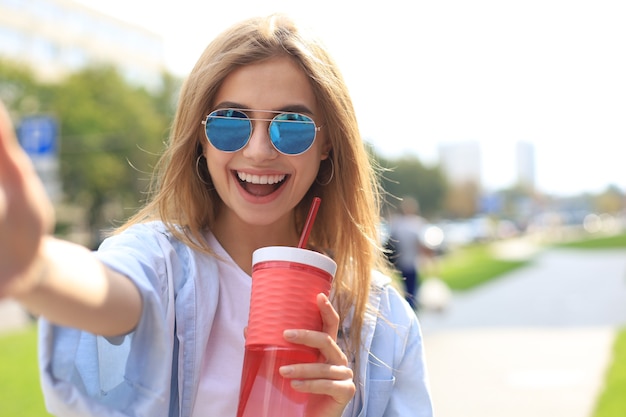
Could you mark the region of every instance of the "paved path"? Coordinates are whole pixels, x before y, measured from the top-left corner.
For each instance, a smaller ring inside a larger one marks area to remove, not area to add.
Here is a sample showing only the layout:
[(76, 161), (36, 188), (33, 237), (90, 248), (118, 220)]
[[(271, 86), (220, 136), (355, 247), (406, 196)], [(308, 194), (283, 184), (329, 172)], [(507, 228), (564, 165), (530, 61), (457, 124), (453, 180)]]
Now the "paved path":
[(519, 416), (548, 417), (590, 417), (602, 385), (606, 369), (611, 359), (611, 350), (617, 328), (626, 325), (626, 250), (591, 251), (552, 250), (538, 255), (533, 264), (470, 292), (454, 295), (450, 307), (443, 313), (425, 312), (419, 313), (425, 337), (426, 354), (437, 417), (515, 417)]

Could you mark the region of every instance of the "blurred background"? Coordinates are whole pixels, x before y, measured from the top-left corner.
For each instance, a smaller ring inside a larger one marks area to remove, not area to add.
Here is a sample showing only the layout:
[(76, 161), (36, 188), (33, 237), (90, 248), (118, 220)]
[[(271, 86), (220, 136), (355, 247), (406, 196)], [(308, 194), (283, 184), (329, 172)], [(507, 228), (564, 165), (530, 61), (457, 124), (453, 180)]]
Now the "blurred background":
[[(57, 209), (57, 235), (95, 249), (107, 232), (133, 213), (142, 203), (153, 166), (164, 147), (182, 83), (209, 40), (240, 18), (277, 11), (290, 13), (320, 35), (339, 63), (352, 94), (363, 137), (381, 170), (381, 183), (386, 194), (380, 240), (388, 238), (388, 223), (397, 210), (400, 196), (416, 198), (426, 225), (422, 235), (431, 252), (421, 268), (424, 280), (422, 318), (427, 342), (438, 352), (458, 343), (447, 339), (460, 328), (530, 326), (585, 327), (579, 338), (599, 340), (596, 382), (587, 392), (580, 416), (589, 416), (604, 386), (604, 377), (626, 318), (621, 306), (591, 322), (581, 319), (587, 310), (607, 312), (608, 305), (626, 303), (624, 292), (626, 213), (626, 182), (622, 144), (626, 138), (626, 54), (626, 4), (620, 1), (531, 0), (522, 2), (466, 1), (411, 2), (395, 0), (385, 2), (321, 0), (312, 4), (273, 0), (240, 2), (81, 0), (0, 0), (0, 97), (9, 109), (23, 147), (30, 155)], [(509, 281), (512, 273), (545, 271), (520, 278), (533, 288), (543, 288), (547, 277), (570, 275), (573, 280), (548, 286), (555, 296), (544, 303), (558, 306), (563, 295), (564, 309), (545, 309), (525, 322), (525, 310), (508, 310), (523, 292), (518, 288), (501, 292), (490, 285)], [(435, 399), (446, 404), (454, 376), (434, 359), (433, 366)], [(506, 374), (520, 386), (527, 380), (566, 380), (572, 385), (580, 374), (548, 374), (525, 369), (526, 373)], [(473, 396), (457, 410), (442, 407), (442, 415), (487, 416), (483, 408), (468, 412)], [(12, 329), (12, 318), (22, 323), (13, 305), (0, 305), (0, 323)], [(587, 265), (570, 270), (581, 248), (594, 251)], [(593, 291), (595, 304), (571, 301)], [(480, 340), (517, 340), (496, 335), (479, 333)], [(617, 259), (606, 260), (595, 250), (617, 252)], [(600, 285), (590, 279), (607, 276), (613, 286)], [(589, 327), (611, 329), (606, 333), (588, 333)], [(555, 250), (571, 257), (553, 259)], [(571, 334), (566, 346), (580, 344)], [(502, 309), (479, 311), (485, 305)], [(493, 317), (509, 318), (495, 324)], [(512, 410), (493, 415), (514, 415)]]
[[(626, 137), (623, 115), (626, 110), (626, 58), (620, 52), (626, 46), (625, 5), (617, 1), (586, 2), (546, 1), (511, 2), (477, 1), (416, 2), (410, 8), (404, 2), (393, 0), (382, 5), (365, 2), (318, 2), (311, 8), (284, 1), (241, 1), (236, 8), (187, 0), (176, 2), (69, 0), (0, 0), (0, 96), (12, 112), (23, 146), (30, 153), (61, 213), (58, 231), (94, 247), (101, 239), (100, 232), (111, 226), (111, 219), (123, 219), (135, 209), (155, 160), (166, 139), (180, 84), (208, 42), (219, 32), (242, 17), (286, 10), (319, 34), (336, 57), (352, 92), (363, 136), (381, 166), (389, 169), (382, 177), (383, 187), (392, 195), (418, 198), (423, 216), (447, 229), (449, 244), (535, 231), (583, 225), (587, 217), (591, 231), (599, 232), (622, 227), (626, 184), (619, 145)], [(397, 206), (397, 200), (389, 198), (385, 216)]]

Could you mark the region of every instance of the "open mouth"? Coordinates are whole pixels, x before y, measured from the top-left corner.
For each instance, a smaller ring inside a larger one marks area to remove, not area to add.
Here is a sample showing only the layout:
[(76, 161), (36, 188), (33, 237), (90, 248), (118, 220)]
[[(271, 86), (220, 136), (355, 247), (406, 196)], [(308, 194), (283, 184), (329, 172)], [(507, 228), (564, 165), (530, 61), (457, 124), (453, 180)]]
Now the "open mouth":
[(238, 171), (235, 173), (241, 187), (247, 192), (257, 197), (261, 197), (269, 195), (279, 189), (284, 183), (288, 176), (285, 174), (263, 175), (254, 175)]

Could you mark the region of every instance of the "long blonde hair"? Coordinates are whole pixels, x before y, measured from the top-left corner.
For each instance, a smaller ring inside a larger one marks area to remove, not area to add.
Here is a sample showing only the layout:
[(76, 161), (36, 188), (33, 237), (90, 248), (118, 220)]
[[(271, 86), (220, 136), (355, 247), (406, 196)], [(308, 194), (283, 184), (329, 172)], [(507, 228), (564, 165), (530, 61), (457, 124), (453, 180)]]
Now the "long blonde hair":
[(290, 19), (281, 15), (272, 15), (265, 18), (253, 18), (232, 26), (208, 45), (182, 87), (178, 107), (173, 124), (168, 146), (155, 170), (150, 201), (117, 232), (124, 230), (133, 224), (158, 219), (164, 222), (177, 238), (198, 250), (211, 253), (202, 236), (203, 231), (212, 227), (221, 201), (210, 181), (208, 170), (196, 161), (202, 153), (201, 141), (205, 140), (201, 122), (211, 108), (216, 93), (225, 77), (236, 68), (278, 56), (289, 56), (297, 62), (308, 76), (322, 112), (325, 133), (332, 146), (329, 160), (321, 164), (318, 178), (296, 209), (296, 220), (301, 228), (313, 197), (320, 196), (323, 201), (309, 240), (312, 246), (330, 249), (339, 267), (333, 284), (334, 303), (342, 320), (353, 310), (353, 319), (347, 339), (351, 351), (356, 353), (361, 342), (361, 329), (367, 308), (372, 270), (386, 267), (377, 237), (380, 202), (380, 194), (376, 174), (361, 138), (352, 103), (345, 83), (333, 60), (319, 41), (300, 31)]

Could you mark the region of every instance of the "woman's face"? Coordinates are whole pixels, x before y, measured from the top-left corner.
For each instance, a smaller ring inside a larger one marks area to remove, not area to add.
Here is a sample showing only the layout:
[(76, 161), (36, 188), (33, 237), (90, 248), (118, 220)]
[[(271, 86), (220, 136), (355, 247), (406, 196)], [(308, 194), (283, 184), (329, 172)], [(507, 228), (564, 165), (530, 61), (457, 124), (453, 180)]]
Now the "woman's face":
[[(302, 154), (293, 156), (280, 153), (272, 145), (268, 132), (269, 120), (252, 120), (252, 133), (248, 143), (243, 149), (231, 153), (218, 150), (206, 140), (204, 150), (212, 181), (225, 206), (220, 212), (218, 222), (242, 222), (244, 226), (254, 226), (293, 227), (292, 214), (294, 208), (304, 196), (315, 179), (319, 168), (320, 161), (329, 155), (323, 127), (317, 134), (312, 146)], [(249, 118), (271, 119), (280, 111), (296, 111), (307, 115), (313, 119), (318, 127), (323, 124), (314, 94), (307, 77), (294, 61), (287, 57), (277, 57), (269, 60), (238, 68), (226, 77), (216, 95), (213, 109), (228, 108), (245, 109)], [(294, 233), (286, 229), (284, 233)]]

